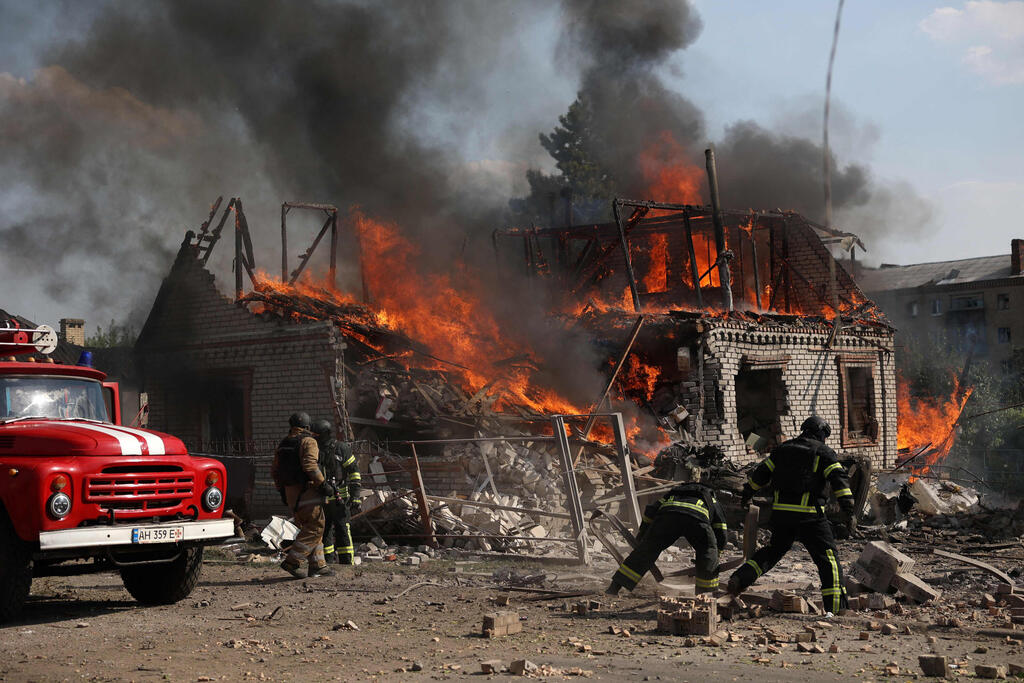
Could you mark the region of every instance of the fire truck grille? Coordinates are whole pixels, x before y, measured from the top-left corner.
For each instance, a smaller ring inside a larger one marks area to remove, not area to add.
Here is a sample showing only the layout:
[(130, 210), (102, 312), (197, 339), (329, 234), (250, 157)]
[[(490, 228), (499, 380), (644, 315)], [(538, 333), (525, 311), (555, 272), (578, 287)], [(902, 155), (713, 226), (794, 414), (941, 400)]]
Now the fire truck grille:
[(174, 467), (175, 471), (153, 472), (151, 467), (146, 467), (147, 471), (123, 472), (127, 468), (119, 467), (117, 472), (105, 471), (99, 474), (86, 475), (83, 497), (86, 503), (98, 504), (105, 509), (143, 511), (173, 508), (181, 504), (182, 500), (192, 498), (195, 488), (194, 475)]

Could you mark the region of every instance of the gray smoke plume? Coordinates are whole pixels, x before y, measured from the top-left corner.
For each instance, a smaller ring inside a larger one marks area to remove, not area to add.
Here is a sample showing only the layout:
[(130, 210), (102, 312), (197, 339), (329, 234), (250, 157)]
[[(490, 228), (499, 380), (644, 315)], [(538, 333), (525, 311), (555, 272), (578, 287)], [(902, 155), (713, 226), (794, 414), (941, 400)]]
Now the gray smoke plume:
[[(563, 36), (566, 57), (584, 68), (579, 98), (591, 105), (598, 144), (588, 152), (616, 174), (616, 191), (623, 196), (640, 196), (647, 183), (638, 161), (643, 150), (665, 148), (666, 133), (687, 157), (681, 160), (702, 169), (704, 165), (703, 151), (709, 141), (697, 94), (690, 98), (666, 89), (658, 73), (668, 57), (692, 43), (700, 35), (701, 21), (689, 3), (653, 0), (635, 3), (606, 3), (599, 0), (563, 0), (566, 27)], [(822, 157), (819, 131), (809, 127), (814, 139), (774, 132), (750, 120), (730, 124), (723, 139), (715, 141), (722, 201), (727, 208), (785, 209), (798, 211), (817, 221), (823, 220)], [(897, 193), (876, 184), (865, 166), (856, 164), (840, 165), (832, 154), (832, 194), (837, 216), (855, 224), (868, 236), (892, 229), (886, 218), (908, 221), (899, 225), (917, 230), (930, 216), (926, 203), (904, 183)], [(678, 197), (650, 197), (666, 201), (680, 201)], [(665, 156), (666, 165), (677, 160)]]
[[(678, 0), (648, 0), (626, 3), (597, 0), (463, 2), (456, 0), (422, 3), (315, 0), (299, 4), (273, 0), (165, 0), (56, 3), (30, 13), (17, 0), (0, 0), (0, 58), (0, 266), (7, 284), (3, 308), (31, 313), (19, 302), (41, 288), (63, 315), (79, 317), (81, 309), (121, 319), (129, 308), (144, 316), (183, 232), (205, 218), (204, 206), (219, 194), (243, 196), (257, 248), (257, 266), (277, 273), (276, 216), (280, 200), (297, 199), (361, 205), (369, 215), (399, 222), (425, 252), (424, 262), (447, 270), (455, 258), (476, 254), (463, 242), (466, 234), (486, 235), (504, 222), (507, 195), (467, 180), (467, 167), (458, 147), (432, 139), (423, 132), (424, 103), (462, 113), (447, 139), (470, 138), (488, 129), (481, 117), (517, 56), (539, 47), (518, 42), (541, 21), (560, 27), (556, 52), (595, 111), (595, 156), (618, 173), (617, 193), (639, 197), (645, 185), (637, 154), (671, 135), (692, 163), (700, 168), (707, 134), (698, 96), (669, 91), (658, 75), (667, 59), (695, 41), (702, 25), (693, 6)], [(725, 205), (792, 209), (821, 217), (820, 146), (805, 139), (777, 134), (746, 122), (733, 125), (718, 144)], [(856, 165), (838, 168), (834, 176), (837, 217), (880, 196), (865, 168)], [(568, 102), (552, 104), (544, 121), (535, 107), (511, 128), (504, 150), (510, 159), (536, 159), (538, 147), (527, 132), (547, 130)], [(294, 217), (293, 250), (303, 249), (317, 226)], [(223, 242), (213, 254), (212, 269), (227, 280), (232, 249)]]

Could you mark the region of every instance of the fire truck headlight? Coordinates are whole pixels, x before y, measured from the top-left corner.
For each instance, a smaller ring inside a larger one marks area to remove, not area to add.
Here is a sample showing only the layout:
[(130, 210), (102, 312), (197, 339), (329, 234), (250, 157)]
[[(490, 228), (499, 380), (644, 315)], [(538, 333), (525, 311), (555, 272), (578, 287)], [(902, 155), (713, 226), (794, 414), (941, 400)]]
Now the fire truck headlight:
[(50, 515), (57, 519), (61, 519), (67, 516), (71, 510), (72, 502), (69, 496), (59, 491), (50, 497), (47, 504), (47, 509)]
[(204, 491), (202, 498), (202, 503), (205, 510), (209, 512), (213, 512), (220, 507), (223, 501), (223, 493), (219, 488), (212, 486)]

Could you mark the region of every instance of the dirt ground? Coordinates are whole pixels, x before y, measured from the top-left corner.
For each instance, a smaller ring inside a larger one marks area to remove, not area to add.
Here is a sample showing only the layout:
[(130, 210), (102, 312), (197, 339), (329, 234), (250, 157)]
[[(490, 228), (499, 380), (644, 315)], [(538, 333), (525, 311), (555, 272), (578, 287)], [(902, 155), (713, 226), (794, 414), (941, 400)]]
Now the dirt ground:
[[(896, 664), (900, 679), (919, 678), (918, 654), (944, 654), (973, 677), (975, 664), (1024, 663), (1020, 639), (978, 634), (981, 629), (1006, 626), (1006, 618), (969, 603), (980, 595), (972, 588), (949, 586), (939, 605), (907, 608), (903, 614), (860, 612), (825, 620), (819, 616), (776, 614), (721, 623), (738, 640), (717, 648), (700, 643), (687, 647), (685, 638), (656, 633), (657, 586), (648, 579), (632, 594), (610, 600), (595, 594), (601, 608), (581, 616), (564, 608), (586, 598), (536, 600), (537, 593), (512, 592), (508, 607), (495, 607), (495, 599), (510, 593), (495, 585), (492, 572), (511, 569), (521, 575), (547, 573), (546, 590), (602, 590), (613, 567), (585, 567), (521, 561), (438, 558), (414, 568), (389, 561), (342, 568), (337, 576), (295, 581), (272, 564), (239, 564), (217, 551), (208, 551), (199, 587), (186, 600), (168, 607), (142, 607), (132, 600), (115, 574), (37, 579), (23, 620), (0, 629), (0, 674), (4, 680), (180, 680), (443, 680), (479, 677), (483, 660), (499, 660), (506, 668), (513, 660), (527, 659), (541, 667), (533, 676), (552, 679), (587, 677), (600, 680), (744, 681), (814, 681), (872, 680), (887, 677), (884, 667)], [(521, 633), (490, 639), (480, 636), (483, 615), (499, 609), (516, 610), (522, 623)], [(756, 644), (767, 630), (794, 634), (811, 626), (826, 653), (798, 653), (795, 644)], [(760, 581), (808, 577), (809, 558), (795, 552), (788, 563)], [(873, 630), (862, 640), (869, 621), (897, 626), (898, 633), (889, 636)], [(959, 614), (961, 627), (938, 627), (939, 617)], [(853, 545), (840, 551), (847, 560), (856, 556)], [(817, 595), (814, 589), (802, 591), (808, 599)], [(611, 626), (629, 631), (614, 635)], [(827, 652), (834, 643), (840, 652)]]

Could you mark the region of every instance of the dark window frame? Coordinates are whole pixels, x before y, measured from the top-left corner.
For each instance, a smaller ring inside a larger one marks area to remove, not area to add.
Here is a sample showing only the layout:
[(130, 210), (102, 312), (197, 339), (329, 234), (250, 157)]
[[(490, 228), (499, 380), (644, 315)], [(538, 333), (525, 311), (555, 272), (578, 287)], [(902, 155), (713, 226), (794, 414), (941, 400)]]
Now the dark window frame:
[[(877, 358), (872, 354), (846, 354), (836, 357), (837, 368), (839, 377), (839, 410), (841, 422), (840, 439), (841, 447), (872, 446), (879, 444), (881, 428), (878, 418), (878, 381), (881, 376), (878, 370)], [(851, 431), (849, 421), (849, 408), (851, 404), (849, 370), (853, 368), (866, 369), (870, 377), (871, 395), (867, 397), (871, 409), (870, 418), (875, 428), (862, 431)]]

